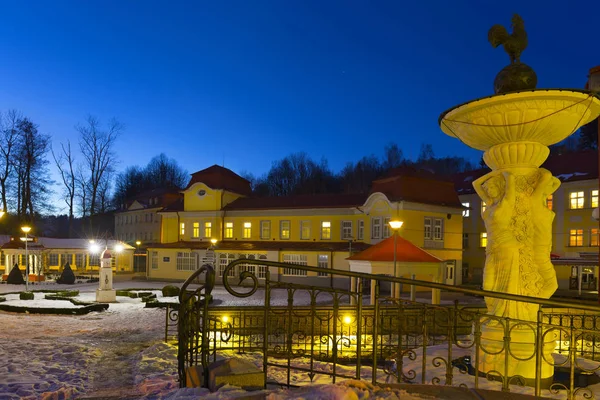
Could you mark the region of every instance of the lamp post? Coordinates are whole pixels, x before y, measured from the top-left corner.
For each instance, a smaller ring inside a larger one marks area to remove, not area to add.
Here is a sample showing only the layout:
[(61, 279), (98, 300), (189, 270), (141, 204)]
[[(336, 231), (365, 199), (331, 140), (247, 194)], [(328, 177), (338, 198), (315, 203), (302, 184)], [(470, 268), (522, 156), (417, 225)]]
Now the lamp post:
[(135, 243), (136, 247), (134, 255), (134, 272), (138, 272), (139, 268), (139, 262), (136, 257), (140, 257), (138, 255), (139, 246), (141, 245), (141, 241), (139, 240), (138, 239)]
[(28, 233), (30, 232), (31, 228), (30, 226), (22, 226), (21, 229), (25, 234), (25, 240), (26, 260), (25, 264), (26, 270), (26, 280), (25, 278), (26, 286), (26, 291), (28, 291), (29, 271), (28, 266), (29, 262), (28, 255)]
[[(391, 220), (389, 223), (390, 228), (393, 230), (394, 236), (393, 264), (394, 278), (398, 277), (397, 276), (397, 240), (398, 230), (403, 226), (403, 221), (395, 220)], [(399, 286), (395, 281), (392, 285), (392, 289), (393, 297), (398, 298), (400, 297)]]
[[(590, 69), (589, 74), (588, 81), (586, 85), (586, 89), (592, 92), (600, 93), (600, 65)], [(597, 122), (598, 127), (598, 139), (597, 146), (599, 153), (600, 151), (600, 116)], [(598, 278), (598, 301), (600, 304), (600, 278)], [(593, 215), (596, 220), (598, 220), (598, 206), (594, 211)], [(599, 272), (600, 270), (600, 244), (599, 246)], [(599, 163), (598, 168), (600, 173), (600, 153), (599, 155)], [(600, 184), (599, 186), (599, 192), (600, 190)], [(600, 238), (600, 233), (598, 235)]]

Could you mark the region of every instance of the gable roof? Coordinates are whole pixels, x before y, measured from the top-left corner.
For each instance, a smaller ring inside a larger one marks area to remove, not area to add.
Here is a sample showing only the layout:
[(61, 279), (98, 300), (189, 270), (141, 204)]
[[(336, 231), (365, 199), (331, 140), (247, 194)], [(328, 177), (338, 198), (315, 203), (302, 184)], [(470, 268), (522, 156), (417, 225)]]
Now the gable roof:
[(251, 195), (251, 187), (250, 182), (232, 171), (228, 169), (215, 164), (212, 166), (192, 174), (186, 190), (196, 183), (202, 183), (213, 189), (221, 189), (244, 195)]
[[(439, 263), (443, 261), (398, 235), (396, 246), (396, 262)], [(392, 236), (348, 258), (348, 260), (365, 261), (372, 261), (393, 262), (394, 258), (394, 236)]]
[(428, 204), (439, 205), (450, 207), (463, 208), (452, 182), (424, 178), (417, 176), (398, 175), (373, 181), (371, 193), (380, 192), (386, 195), (390, 201), (405, 201)]
[(254, 197), (238, 198), (224, 207), (225, 210), (239, 210), (262, 209), (287, 209), (310, 208), (347, 208), (363, 206), (368, 196), (364, 194), (314, 194), (312, 195), (299, 195), (274, 197)]

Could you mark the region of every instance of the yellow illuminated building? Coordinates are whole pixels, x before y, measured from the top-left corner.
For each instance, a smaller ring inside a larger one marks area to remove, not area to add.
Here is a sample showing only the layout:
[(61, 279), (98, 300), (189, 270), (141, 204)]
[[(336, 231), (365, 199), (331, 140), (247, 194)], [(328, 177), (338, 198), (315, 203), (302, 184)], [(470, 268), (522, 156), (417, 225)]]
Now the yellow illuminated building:
[[(348, 257), (392, 235), (389, 220), (400, 219), (405, 223), (399, 231), (400, 236), (452, 266), (452, 283), (460, 284), (460, 271), (462, 263), (462, 208), (452, 184), (413, 176), (398, 175), (375, 181), (369, 194), (329, 194), (258, 198), (252, 196), (249, 182), (227, 169), (216, 165), (193, 174), (188, 186), (182, 191), (183, 199), (159, 210), (161, 221), (160, 242), (148, 245), (148, 278), (184, 280), (204, 262), (214, 262), (219, 282), (226, 265), (238, 258), (258, 259), (344, 270), (349, 270)], [(272, 280), (300, 282), (312, 285), (348, 286), (346, 280), (319, 273), (307, 273), (290, 267), (270, 270)], [(265, 279), (267, 268), (248, 265), (241, 268), (253, 271), (259, 279)], [(217, 239), (215, 247), (210, 243), (211, 239)]]

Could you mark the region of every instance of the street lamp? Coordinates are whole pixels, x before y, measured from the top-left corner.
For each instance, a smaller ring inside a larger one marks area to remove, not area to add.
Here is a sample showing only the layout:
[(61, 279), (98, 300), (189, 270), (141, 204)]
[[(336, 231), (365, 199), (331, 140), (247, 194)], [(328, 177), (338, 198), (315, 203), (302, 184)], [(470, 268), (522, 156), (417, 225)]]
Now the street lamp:
[(218, 240), (215, 238), (211, 238), (210, 240), (211, 244), (211, 248), (215, 246), (216, 245)]
[[(388, 222), (390, 227), (394, 233), (394, 241), (393, 262), (394, 278), (398, 277), (397, 276), (397, 240), (398, 230), (403, 226), (403, 221), (396, 220), (392, 220)], [(392, 291), (394, 298), (399, 298), (400, 296), (399, 290), (399, 286), (395, 281), (392, 285), (393, 290)]]
[(26, 291), (28, 291), (29, 271), (28, 266), (29, 262), (28, 255), (28, 234), (31, 230), (31, 226), (22, 226), (21, 229), (25, 234), (26, 260), (25, 264), (26, 270), (26, 281), (25, 279), (26, 285)]

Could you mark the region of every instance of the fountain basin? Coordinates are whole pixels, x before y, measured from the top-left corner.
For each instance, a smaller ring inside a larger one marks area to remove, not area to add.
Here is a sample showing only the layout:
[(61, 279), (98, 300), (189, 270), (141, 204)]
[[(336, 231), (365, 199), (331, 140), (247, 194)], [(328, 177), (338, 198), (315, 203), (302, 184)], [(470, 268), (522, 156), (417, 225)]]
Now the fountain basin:
[(501, 94), (475, 100), (455, 107), (442, 113), (439, 119), (440, 127), (445, 134), (457, 138), (469, 146), (476, 149), (486, 151), (495, 146), (511, 142), (522, 142), (537, 143), (547, 146), (557, 143), (569, 136), (582, 126), (590, 122), (600, 115), (600, 97), (592, 92), (581, 90), (537, 89), (529, 91)]

